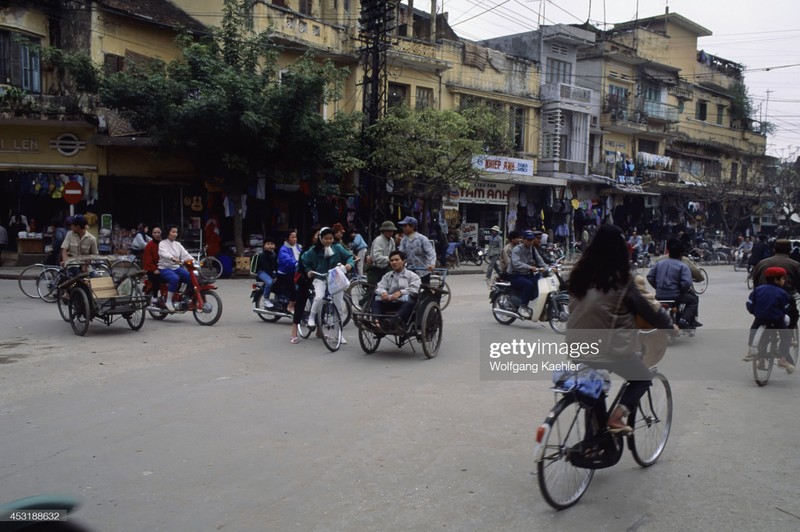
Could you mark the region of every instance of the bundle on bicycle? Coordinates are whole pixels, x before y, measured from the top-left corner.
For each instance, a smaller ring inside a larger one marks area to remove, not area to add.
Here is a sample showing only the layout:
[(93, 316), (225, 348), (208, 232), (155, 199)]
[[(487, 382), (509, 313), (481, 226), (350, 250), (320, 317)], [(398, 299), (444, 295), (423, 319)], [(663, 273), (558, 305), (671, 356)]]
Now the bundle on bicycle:
[[(58, 286), (58, 294), (59, 310), (64, 304), (68, 310), (68, 318), (76, 335), (83, 336), (87, 333), (90, 321), (96, 320), (109, 325), (120, 318), (124, 318), (132, 330), (140, 330), (145, 322), (145, 308), (147, 304), (147, 297), (142, 294), (137, 277), (126, 276), (117, 280), (111, 275), (107, 259), (95, 257), (82, 257), (71, 261), (65, 266), (70, 276)], [(104, 262), (106, 267), (97, 267)]]
[[(370, 354), (376, 351), (384, 337), (391, 337), (398, 349), (415, 338), (421, 345), (426, 358), (436, 358), (441, 345), (443, 324), (441, 301), (444, 296), (449, 296), (449, 292), (438, 286), (438, 281), (423, 283), (415, 273), (407, 270), (402, 266), (403, 260), (401, 252), (393, 252), (390, 259), (393, 271), (387, 273), (377, 286), (370, 285), (367, 291), (370, 296), (364, 308), (353, 311), (353, 320), (359, 331), (359, 342), (365, 353)], [(447, 273), (447, 269), (436, 269), (431, 272), (430, 280), (435, 276), (439, 277), (443, 286)], [(410, 279), (403, 283), (400, 279)]]

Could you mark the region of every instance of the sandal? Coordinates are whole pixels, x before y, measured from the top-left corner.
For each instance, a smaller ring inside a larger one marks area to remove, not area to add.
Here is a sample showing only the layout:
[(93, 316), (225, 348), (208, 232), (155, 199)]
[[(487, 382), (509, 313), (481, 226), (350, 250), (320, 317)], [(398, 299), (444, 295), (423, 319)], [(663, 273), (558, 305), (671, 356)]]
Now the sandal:
[(290, 343), (293, 344), (298, 344), (299, 342), (299, 340), (297, 336), (292, 336), (290, 340)]

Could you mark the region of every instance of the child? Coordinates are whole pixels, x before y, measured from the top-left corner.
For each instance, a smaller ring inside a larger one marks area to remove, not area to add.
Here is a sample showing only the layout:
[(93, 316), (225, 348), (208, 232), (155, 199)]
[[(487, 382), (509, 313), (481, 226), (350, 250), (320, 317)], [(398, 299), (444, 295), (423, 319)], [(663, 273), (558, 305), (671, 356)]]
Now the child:
[[(787, 328), (790, 320), (787, 314), (789, 305), (794, 304), (792, 297), (782, 288), (784, 284), (787, 273), (785, 269), (780, 267), (768, 267), (765, 272), (766, 283), (758, 286), (751, 293), (746, 304), (747, 311), (756, 316), (750, 330), (749, 343), (752, 346), (756, 330), (763, 324), (772, 329), (778, 329), (780, 336), (780, 356), (779, 367), (786, 369), (787, 373), (793, 373), (795, 368), (790, 352), (792, 332)], [(757, 356), (752, 349), (743, 360), (751, 361)]]
[(259, 256), (257, 260), (256, 275), (259, 280), (264, 282), (263, 307), (269, 309), (275, 305), (269, 299), (270, 292), (277, 272), (277, 256), (275, 252), (276, 243), (272, 237), (266, 237), (263, 246), (263, 251)]

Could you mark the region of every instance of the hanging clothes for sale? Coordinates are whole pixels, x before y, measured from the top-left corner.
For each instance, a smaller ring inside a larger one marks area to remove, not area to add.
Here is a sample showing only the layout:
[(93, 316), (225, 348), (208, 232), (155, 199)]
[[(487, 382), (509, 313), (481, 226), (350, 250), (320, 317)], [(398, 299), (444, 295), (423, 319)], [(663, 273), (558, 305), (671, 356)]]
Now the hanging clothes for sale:
[(257, 180), (256, 195), (256, 199), (262, 200), (266, 200), (266, 178), (260, 178)]

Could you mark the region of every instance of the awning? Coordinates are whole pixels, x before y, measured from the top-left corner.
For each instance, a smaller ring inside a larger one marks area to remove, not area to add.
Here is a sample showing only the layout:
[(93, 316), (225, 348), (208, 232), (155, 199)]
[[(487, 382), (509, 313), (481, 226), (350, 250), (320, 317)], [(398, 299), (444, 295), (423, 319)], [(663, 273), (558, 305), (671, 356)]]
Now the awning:
[(641, 196), (659, 196), (660, 194), (652, 192), (645, 192), (640, 185), (633, 185), (617, 184), (615, 186), (599, 190), (599, 193), (607, 195), (610, 194), (636, 195)]
[(544, 176), (527, 176), (508, 173), (510, 174), (484, 174), (480, 179), (481, 181), (513, 184), (518, 185), (541, 186), (559, 186), (564, 187), (568, 185), (568, 180), (560, 178), (556, 178)]

